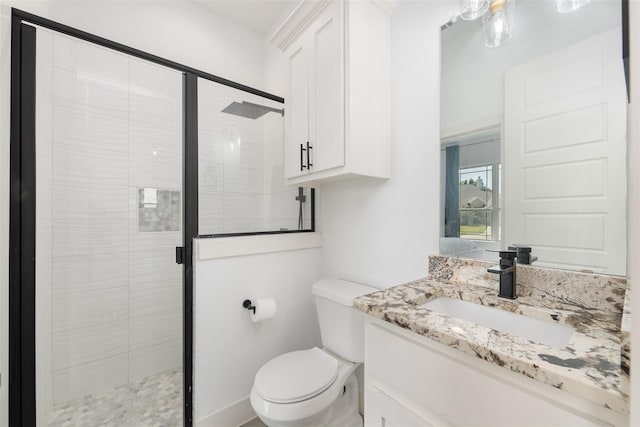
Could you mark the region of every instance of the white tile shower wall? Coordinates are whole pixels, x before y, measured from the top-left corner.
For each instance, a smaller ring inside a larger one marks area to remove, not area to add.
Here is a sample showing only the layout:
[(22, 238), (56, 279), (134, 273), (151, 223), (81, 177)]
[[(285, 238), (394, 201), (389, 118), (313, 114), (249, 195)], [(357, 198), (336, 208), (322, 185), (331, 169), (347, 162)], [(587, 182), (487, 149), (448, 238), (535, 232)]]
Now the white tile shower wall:
[[(53, 171), (52, 166), (53, 161), (52, 130), (52, 75), (50, 71), (53, 51), (51, 35), (45, 35), (36, 39), (39, 56), (36, 65), (36, 84), (40, 97), (40, 102), (36, 106), (36, 115), (39, 119), (36, 126), (36, 148), (37, 152), (36, 165), (36, 184), (39, 190), (36, 209), (40, 212), (36, 219), (36, 282), (40, 285), (36, 303), (41, 309), (36, 317), (36, 327), (41, 333), (40, 337), (44, 338), (37, 341), (37, 349), (41, 354), (49, 356), (52, 352), (51, 335), (52, 326), (51, 317), (51, 297), (55, 280), (52, 273), (53, 265), (52, 261), (53, 231), (52, 225), (53, 215), (51, 208), (53, 201), (51, 176)], [(37, 358), (36, 365), (36, 375), (43, 380), (36, 384), (36, 392), (40, 399), (36, 415), (39, 420), (48, 414), (53, 406), (52, 395), (52, 369), (50, 357)]]
[[(264, 187), (262, 199), (264, 222), (265, 229), (273, 230), (288, 229), (297, 229), (298, 223), (299, 203), (296, 199), (298, 192), (298, 187), (286, 185), (284, 171), (284, 155), (283, 151), (284, 131), (282, 118), (278, 115), (265, 117), (264, 126)], [(310, 228), (310, 198), (307, 198), (307, 203), (303, 205), (304, 219), (304, 228)], [(305, 188), (305, 194), (310, 195), (309, 190)]]
[[(321, 344), (314, 303), (311, 292), (311, 285), (322, 276), (321, 248), (199, 261), (196, 253), (194, 278), (195, 282), (194, 313), (194, 405), (196, 425), (220, 425), (212, 422), (225, 414), (225, 407), (239, 400), (247, 399), (257, 370), (270, 359), (285, 352), (310, 348)], [(264, 298), (275, 298), (277, 305), (276, 318), (255, 324), (250, 320), (249, 312), (242, 307), (242, 301), (247, 298)], [(250, 406), (247, 401), (247, 411), (241, 411), (229, 425), (239, 425), (253, 417)]]
[(151, 124), (140, 121), (136, 121), (132, 119), (129, 124), (129, 141), (130, 145), (129, 158), (129, 181), (140, 187), (151, 187), (169, 189), (180, 189), (182, 180), (182, 168), (175, 168), (176, 164), (180, 165), (182, 161), (182, 145), (176, 143), (176, 138), (181, 134), (181, 129), (166, 127), (160, 123)]
[(38, 258), (38, 305), (44, 315), (38, 325), (38, 349), (51, 345), (50, 357), (39, 357), (39, 415), (43, 420), (53, 404), (59, 404), (181, 366), (182, 327), (181, 292), (182, 286), (181, 267), (174, 263), (173, 248), (181, 244), (181, 232), (139, 232), (138, 189), (146, 187), (181, 191), (182, 185), (182, 79), (180, 74), (66, 37), (39, 30), (39, 47), (48, 40), (52, 47), (39, 49), (38, 97), (38, 248), (43, 251)]
[[(182, 184), (182, 74), (143, 61), (129, 60), (129, 215), (129, 320), (128, 341), (129, 359), (128, 363), (129, 381), (133, 382), (154, 374), (182, 366), (181, 348), (182, 344), (182, 266), (175, 264), (174, 248), (182, 244), (182, 231), (144, 232), (139, 230), (139, 211), (138, 189), (149, 188), (178, 191), (181, 195)], [(171, 325), (167, 324), (166, 318), (176, 321)]]
[(126, 283), (122, 286), (112, 288), (66, 293), (53, 293), (51, 305), (56, 308), (51, 317), (51, 325), (55, 334), (71, 330), (77, 330), (87, 327), (91, 327), (116, 321), (127, 321), (129, 309), (129, 289)]
[[(53, 372), (53, 404), (60, 404), (106, 388), (126, 384), (127, 371), (122, 362), (128, 352), (128, 276), (120, 275), (112, 282), (101, 280), (97, 283), (72, 279), (80, 262), (91, 260), (91, 265), (80, 267), (81, 276), (97, 278), (92, 265), (103, 271), (113, 269), (109, 259), (113, 256), (118, 264), (128, 266), (127, 201), (128, 122), (128, 61), (126, 57), (60, 36), (53, 36), (53, 63), (50, 71), (53, 77), (53, 173), (51, 177), (53, 189), (53, 294), (50, 300), (53, 330), (50, 338), (52, 345), (51, 368)], [(100, 310), (93, 310), (86, 303), (101, 295)], [(124, 367), (123, 372), (113, 372), (119, 367)]]
[(128, 374), (128, 356), (126, 352), (112, 357), (103, 358), (83, 364), (79, 365), (73, 369), (69, 369), (53, 372), (54, 393), (56, 399), (63, 402), (76, 400), (88, 395), (108, 391), (125, 384), (129, 381)]
[(165, 372), (173, 369), (177, 366), (181, 366), (183, 349), (181, 338), (172, 340), (164, 341), (159, 340), (157, 344), (150, 345), (140, 349), (134, 349), (129, 355), (129, 382), (135, 382), (160, 372)]
[[(118, 320), (110, 320), (106, 323), (90, 326), (84, 326), (77, 328), (60, 331), (54, 331), (52, 335), (53, 349), (52, 363), (54, 372), (65, 370), (73, 371), (75, 367), (86, 363), (99, 360), (120, 354), (126, 354), (128, 350), (128, 323), (127, 318)], [(63, 403), (56, 394), (54, 389), (54, 397), (57, 403)], [(53, 306), (53, 312), (66, 308)], [(89, 319), (93, 317), (90, 312)]]

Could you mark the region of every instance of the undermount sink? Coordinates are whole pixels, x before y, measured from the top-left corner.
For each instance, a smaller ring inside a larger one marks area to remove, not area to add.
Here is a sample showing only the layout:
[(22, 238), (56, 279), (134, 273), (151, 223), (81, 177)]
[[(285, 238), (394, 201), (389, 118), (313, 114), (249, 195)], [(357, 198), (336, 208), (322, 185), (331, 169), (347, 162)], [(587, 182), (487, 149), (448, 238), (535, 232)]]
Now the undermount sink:
[(557, 348), (565, 348), (576, 329), (566, 325), (556, 324), (493, 308), (452, 298), (440, 297), (418, 306), (438, 313), (468, 321), (496, 330), (516, 335), (522, 338)]

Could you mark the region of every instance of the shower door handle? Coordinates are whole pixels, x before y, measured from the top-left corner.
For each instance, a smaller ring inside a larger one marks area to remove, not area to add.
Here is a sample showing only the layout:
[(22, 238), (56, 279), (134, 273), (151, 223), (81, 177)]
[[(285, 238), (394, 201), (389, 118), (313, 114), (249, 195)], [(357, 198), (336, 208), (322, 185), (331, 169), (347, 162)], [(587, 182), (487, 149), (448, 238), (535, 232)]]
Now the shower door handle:
[[(303, 159), (304, 159), (303, 152), (308, 150), (305, 149), (303, 144), (300, 144), (300, 171), (304, 171), (303, 170), (308, 167), (304, 164)], [(308, 154), (307, 156), (307, 162), (308, 160)], [(307, 144), (308, 146), (308, 141)]]
[(183, 247), (177, 247), (175, 248), (176, 252), (176, 264), (184, 264), (185, 254), (185, 248)]

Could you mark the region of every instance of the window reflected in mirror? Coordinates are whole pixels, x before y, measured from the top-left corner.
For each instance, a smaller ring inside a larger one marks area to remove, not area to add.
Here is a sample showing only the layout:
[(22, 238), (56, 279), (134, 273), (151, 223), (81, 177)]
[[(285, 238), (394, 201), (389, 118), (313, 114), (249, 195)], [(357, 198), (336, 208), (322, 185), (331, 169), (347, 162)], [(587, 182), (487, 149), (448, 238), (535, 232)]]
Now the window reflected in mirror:
[[(496, 250), (500, 248), (501, 232), (500, 214), (501, 182), (500, 127), (448, 138), (442, 142), (442, 166), (445, 191), (444, 200), (445, 224), (443, 245), (449, 247), (449, 254), (458, 254), (461, 250), (468, 256), (492, 260), (497, 259), (494, 254), (485, 250)], [(441, 247), (441, 254), (445, 254), (445, 248)]]

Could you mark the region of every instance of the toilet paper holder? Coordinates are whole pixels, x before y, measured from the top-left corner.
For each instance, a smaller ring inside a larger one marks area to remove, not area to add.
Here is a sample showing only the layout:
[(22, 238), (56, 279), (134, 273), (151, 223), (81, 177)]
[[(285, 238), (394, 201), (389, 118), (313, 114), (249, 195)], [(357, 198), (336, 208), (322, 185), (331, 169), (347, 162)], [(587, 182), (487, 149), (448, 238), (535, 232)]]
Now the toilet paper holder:
[(247, 299), (242, 302), (243, 308), (244, 308), (248, 310), (252, 310), (254, 315), (255, 315), (256, 311), (256, 307), (253, 305), (251, 300), (249, 299)]

